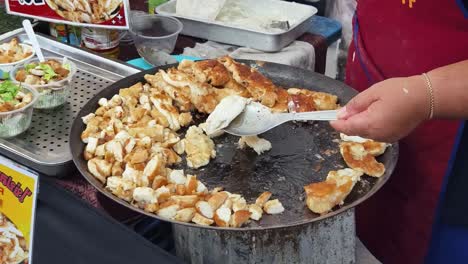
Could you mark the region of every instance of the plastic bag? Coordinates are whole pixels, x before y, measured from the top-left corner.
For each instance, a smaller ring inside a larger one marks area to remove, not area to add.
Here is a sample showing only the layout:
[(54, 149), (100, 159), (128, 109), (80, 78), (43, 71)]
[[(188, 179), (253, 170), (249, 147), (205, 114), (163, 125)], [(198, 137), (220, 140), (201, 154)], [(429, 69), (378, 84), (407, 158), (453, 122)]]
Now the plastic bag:
[(215, 19), (225, 4), (226, 0), (177, 0), (176, 5), (176, 14), (188, 17), (192, 17), (211, 21)]
[(357, 4), (356, 0), (327, 0), (326, 16), (334, 19), (339, 21), (342, 25), (342, 36), (344, 44), (347, 49), (352, 39), (353, 34), (352, 25), (352, 20)]

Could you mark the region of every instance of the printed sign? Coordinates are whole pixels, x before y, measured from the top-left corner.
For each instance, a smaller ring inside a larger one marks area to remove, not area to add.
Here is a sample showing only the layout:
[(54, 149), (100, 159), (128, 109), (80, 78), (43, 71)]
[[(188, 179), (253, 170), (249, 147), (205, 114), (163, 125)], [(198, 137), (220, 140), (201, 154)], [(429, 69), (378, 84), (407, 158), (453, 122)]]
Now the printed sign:
[(128, 29), (128, 20), (129, 0), (6, 0), (7, 13), (11, 14), (29, 17), (41, 20), (78, 26), (96, 27), (118, 29)]
[(38, 176), (34, 173), (19, 165), (7, 159), (0, 156), (0, 253), (0, 264), (32, 264), (32, 253), (34, 222), (36, 198), (38, 190)]

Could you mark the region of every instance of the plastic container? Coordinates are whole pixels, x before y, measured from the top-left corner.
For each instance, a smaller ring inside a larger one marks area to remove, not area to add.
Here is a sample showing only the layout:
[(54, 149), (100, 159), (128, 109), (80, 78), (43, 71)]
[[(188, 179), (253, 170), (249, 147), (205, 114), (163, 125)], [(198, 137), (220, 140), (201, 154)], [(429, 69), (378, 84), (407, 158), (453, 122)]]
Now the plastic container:
[[(32, 85), (22, 84), (25, 86), (31, 87), (37, 91), (39, 95), (38, 99), (34, 107), (36, 109), (54, 109), (59, 107), (66, 103), (71, 89), (73, 84), (73, 78), (76, 73), (77, 69), (75, 64), (72, 61), (68, 60), (65, 62), (70, 65), (70, 72), (67, 78), (57, 82), (53, 82), (43, 85)], [(34, 59), (26, 62), (22, 65), (16, 66), (10, 73), (10, 77), (13, 82), (19, 83), (16, 79), (16, 72), (20, 69), (24, 68), (27, 64), (32, 63), (37, 63), (39, 59)], [(45, 60), (53, 59), (59, 61), (63, 63), (63, 58), (51, 57), (46, 57)]]
[(22, 108), (7, 112), (0, 112), (0, 138), (9, 138), (14, 137), (24, 132), (30, 127), (33, 113), (33, 107), (37, 100), (39, 95), (35, 90), (29, 87), (22, 86), (20, 91), (24, 93), (33, 93), (33, 99), (29, 104)]
[(182, 31), (183, 27), (182, 23), (178, 20), (172, 17), (160, 15), (149, 15), (151, 14), (142, 15), (138, 14), (132, 16), (130, 28), (130, 33), (134, 40), (139, 55), (149, 63), (155, 66), (163, 65), (167, 62), (165, 61), (173, 59), (168, 55), (174, 50), (179, 33)]
[(9, 74), (10, 71), (16, 67), (16, 66), (21, 64), (28, 60), (32, 59), (35, 55), (35, 51), (33, 50), (32, 46), (26, 44), (20, 43), (19, 45), (24, 49), (27, 51), (29, 51), (33, 53), (28, 57), (18, 61), (10, 63), (6, 63), (2, 64), (0, 62), (0, 79), (8, 79), (10, 75)]

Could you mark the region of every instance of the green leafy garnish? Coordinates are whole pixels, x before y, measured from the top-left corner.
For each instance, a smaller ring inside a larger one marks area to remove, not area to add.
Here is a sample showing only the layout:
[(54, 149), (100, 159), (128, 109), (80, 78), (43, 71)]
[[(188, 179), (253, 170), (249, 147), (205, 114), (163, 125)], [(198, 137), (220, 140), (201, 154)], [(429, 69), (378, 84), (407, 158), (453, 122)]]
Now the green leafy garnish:
[(25, 70), (29, 73), (30, 70), (34, 69), (37, 65), (33, 63), (29, 63), (31, 64), (27, 64), (25, 67)]
[(64, 64), (61, 66), (69, 71), (71, 71), (71, 67), (70, 64), (66, 63), (68, 64)]
[(51, 66), (47, 64), (40, 64), (39, 67), (40, 70), (44, 71), (44, 74), (43, 79), (47, 80), (45, 81), (50, 81), (52, 79), (57, 75)]
[(20, 87), (8, 80), (4, 81), (5, 82), (0, 83), (0, 99), (4, 102), (10, 102), (14, 101), (16, 96), (19, 91)]

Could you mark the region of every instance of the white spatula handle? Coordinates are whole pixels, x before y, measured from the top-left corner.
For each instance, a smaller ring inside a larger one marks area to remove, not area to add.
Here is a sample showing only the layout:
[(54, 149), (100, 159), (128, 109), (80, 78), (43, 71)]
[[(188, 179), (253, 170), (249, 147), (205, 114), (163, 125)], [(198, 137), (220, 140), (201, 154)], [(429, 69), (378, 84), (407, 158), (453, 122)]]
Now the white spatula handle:
[(25, 30), (31, 43), (36, 54), (40, 62), (44, 62), (45, 60), (41, 50), (35, 34), (31, 24), (29, 20), (25, 19), (22, 23)]
[(293, 120), (303, 121), (307, 120), (311, 120), (328, 121), (337, 120), (337, 115), (338, 111), (336, 110), (329, 110), (325, 111), (314, 111), (310, 112), (294, 113), (293, 116)]

